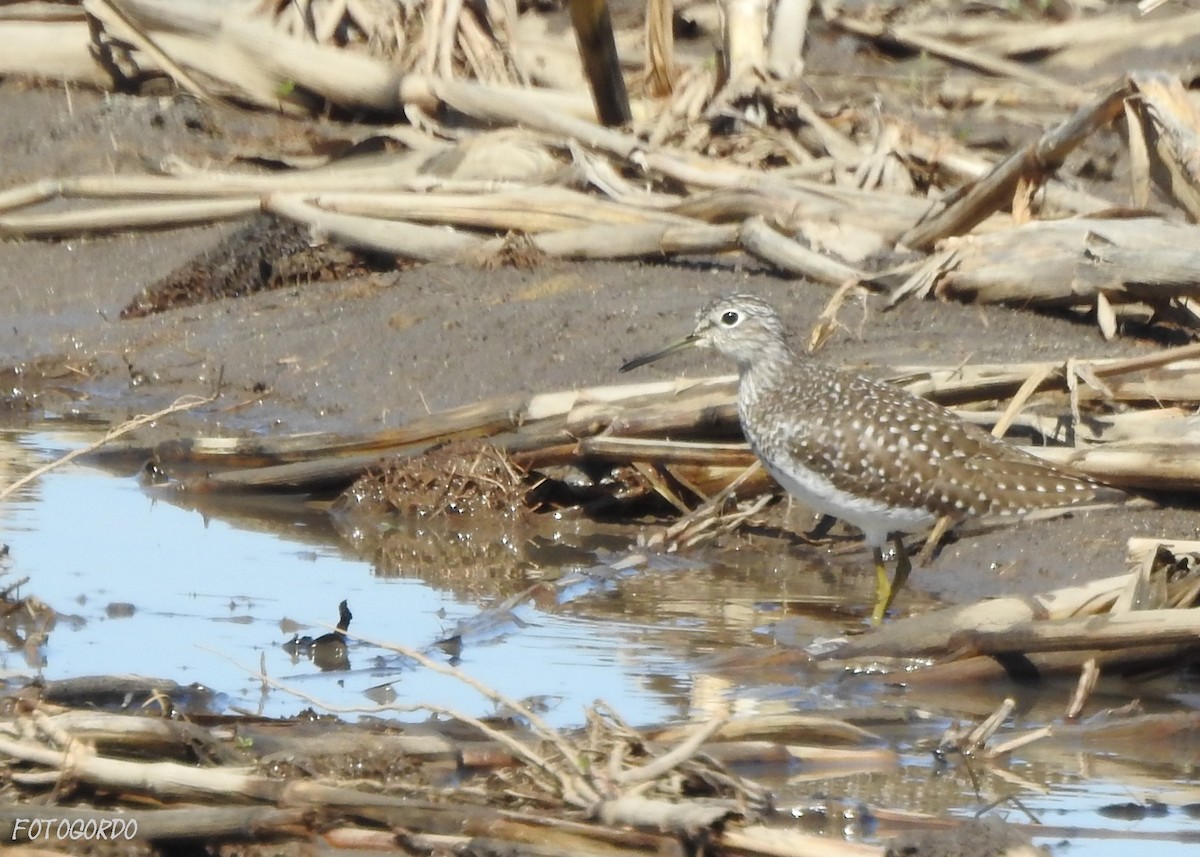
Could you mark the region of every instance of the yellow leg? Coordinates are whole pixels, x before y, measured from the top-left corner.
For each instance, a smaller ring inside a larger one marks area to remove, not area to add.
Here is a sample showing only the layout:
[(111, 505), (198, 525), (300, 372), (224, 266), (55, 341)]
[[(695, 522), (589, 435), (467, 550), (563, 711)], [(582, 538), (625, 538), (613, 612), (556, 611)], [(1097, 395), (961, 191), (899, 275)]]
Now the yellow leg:
[(880, 548), (874, 548), (874, 556), (877, 579), (876, 600), (872, 616), (872, 625), (880, 625), (894, 601), (896, 596), (907, 580), (911, 571), (911, 563), (900, 538), (892, 537), (897, 556), (895, 575), (889, 579)]

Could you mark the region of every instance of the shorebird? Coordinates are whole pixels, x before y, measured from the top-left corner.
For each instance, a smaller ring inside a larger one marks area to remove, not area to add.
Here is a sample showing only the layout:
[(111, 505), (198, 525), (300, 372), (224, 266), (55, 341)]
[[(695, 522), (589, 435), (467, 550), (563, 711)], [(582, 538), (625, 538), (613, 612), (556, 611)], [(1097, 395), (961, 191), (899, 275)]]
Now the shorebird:
[[(912, 569), (901, 536), (927, 529), (943, 515), (956, 521), (980, 515), (1021, 516), (1033, 510), (1120, 498), (1123, 492), (1039, 459), (966, 422), (947, 409), (891, 384), (822, 364), (792, 347), (778, 311), (757, 296), (737, 294), (713, 301), (699, 312), (694, 332), (661, 350), (624, 363), (622, 373), (690, 347), (712, 347), (737, 364), (739, 377), (737, 405), (742, 429), (749, 445), (773, 478), (802, 503), (857, 527), (874, 554), (877, 596), (871, 620), (880, 623)], [(889, 579), (882, 555), (890, 537), (897, 553), (895, 576)]]

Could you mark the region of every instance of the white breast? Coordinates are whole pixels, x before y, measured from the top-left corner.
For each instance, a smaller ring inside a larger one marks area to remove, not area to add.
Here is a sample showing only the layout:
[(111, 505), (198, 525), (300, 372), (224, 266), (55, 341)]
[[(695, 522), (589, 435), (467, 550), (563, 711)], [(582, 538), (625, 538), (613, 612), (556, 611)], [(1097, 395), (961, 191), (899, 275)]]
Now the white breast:
[(935, 516), (924, 509), (890, 507), (881, 502), (853, 495), (839, 489), (819, 474), (803, 468), (785, 473), (764, 460), (764, 465), (768, 471), (792, 496), (816, 510), (833, 516), (860, 529), (866, 542), (873, 547), (883, 546), (891, 532), (907, 533), (925, 529), (934, 522)]

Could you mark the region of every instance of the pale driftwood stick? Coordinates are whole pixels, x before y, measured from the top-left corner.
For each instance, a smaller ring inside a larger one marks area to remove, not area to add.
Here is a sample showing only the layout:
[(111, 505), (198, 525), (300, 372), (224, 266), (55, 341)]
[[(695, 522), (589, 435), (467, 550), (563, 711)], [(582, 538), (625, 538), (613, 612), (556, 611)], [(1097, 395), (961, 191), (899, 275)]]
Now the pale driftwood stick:
[(65, 751), (55, 750), (30, 741), (16, 740), (0, 736), (0, 752), (14, 759), (50, 767), (80, 781), (115, 789), (130, 790), (166, 797), (193, 797), (203, 795), (235, 795), (270, 800), (278, 800), (286, 786), (286, 782), (256, 775), (251, 768), (197, 768), (193, 766), (168, 762), (143, 763), (100, 757), (76, 742)]
[[(514, 50), (514, 46), (519, 42), (515, 27), (520, 14), (516, 0), (485, 0), (486, 22), (491, 37), (499, 48), (503, 50), (513, 67), (511, 74), (515, 82), (523, 87), (529, 86), (531, 77), (529, 70), (518, 61), (519, 57)], [(584, 100), (591, 101), (585, 93), (577, 93)]]
[[(197, 32), (152, 30), (156, 41), (163, 51), (183, 67), (195, 70), (197, 74), (202, 75), (213, 94), (223, 99), (244, 102), (289, 116), (310, 116), (321, 106), (306, 89), (295, 86), (293, 81), (281, 80), (244, 47), (236, 44), (228, 34), (218, 30), (210, 37)], [(271, 29), (271, 38), (288, 38), (283, 33)]]
[(112, 79), (91, 54), (91, 38), (86, 20), (45, 22), (6, 20), (0, 23), (0, 43), (5, 47), (0, 53), (0, 77), (24, 77), (39, 80), (58, 80), (93, 86), (103, 89), (112, 86)]
[(1109, 610), (1133, 578), (1131, 572), (1095, 580), (1079, 585), (1053, 590), (1036, 597), (1042, 616), (1052, 619), (1094, 615)]
[(807, 220), (820, 225), (833, 220), (878, 236), (881, 244), (890, 245), (928, 206), (923, 200), (907, 195), (820, 184), (814, 181), (786, 176), (786, 169), (761, 172), (753, 176), (726, 181), (727, 175), (717, 173), (692, 175), (690, 166), (680, 172), (677, 168), (681, 163), (662, 156), (653, 162), (666, 174), (699, 187), (715, 188), (711, 194), (691, 194), (670, 208), (675, 213), (706, 221), (761, 216), (773, 222), (804, 225)]
[[(342, 826), (322, 829), (321, 842), (335, 851), (387, 853), (397, 851), (399, 846), (409, 853), (440, 854), (466, 853), (480, 847), (480, 840), (476, 837), (465, 835), (437, 834), (416, 832), (420, 829), (407, 828), (403, 833), (386, 830), (369, 829), (346, 824)], [(495, 850), (490, 853), (508, 853), (509, 848)]]
[[(199, 69), (267, 107), (282, 109), (288, 106), (282, 93), (286, 87), (312, 92), (336, 104), (398, 114), (407, 102), (428, 110), (436, 108), (439, 97), (433, 93), (436, 83), (420, 75), (405, 75), (381, 59), (288, 36), (261, 21), (223, 15), (209, 4), (192, 0), (119, 0), (120, 9), (155, 37), (159, 44), (180, 64)], [(575, 94), (475, 84), (479, 91), (496, 93), (500, 97), (556, 111), (580, 114), (583, 101)]]
[[(402, 83), (401, 96), (404, 101), (433, 106), (443, 102), (475, 118), (505, 125), (519, 125), (551, 135), (576, 140), (586, 146), (604, 151), (649, 171), (658, 172), (697, 187), (757, 189), (785, 193), (795, 199), (810, 189), (795, 182), (782, 189), (760, 171), (734, 165), (722, 160), (670, 149), (646, 149), (643, 141), (635, 135), (618, 131), (550, 109), (541, 101), (525, 92), (507, 91), (462, 81), (431, 80), (408, 77)], [(814, 184), (805, 199), (853, 199), (853, 191)], [(905, 209), (924, 205), (920, 200), (904, 200)], [(872, 201), (879, 202), (879, 195), (871, 195)]]
[(742, 223), (740, 233), (740, 244), (746, 252), (788, 273), (803, 276), (828, 285), (840, 285), (848, 281), (862, 282), (871, 279), (869, 274), (809, 249), (780, 233), (769, 225), (763, 217), (755, 215)]
[[(511, 855), (515, 857), (557, 857), (561, 855), (587, 855), (611, 857), (644, 857), (647, 851), (669, 850), (678, 839), (665, 834), (614, 828), (603, 828), (597, 825), (556, 819), (550, 813), (527, 813), (522, 816), (510, 812), (499, 818), (479, 824), (465, 824), (462, 829), (474, 834), (464, 841), (461, 849), (453, 848), (454, 842), (451, 836), (412, 838), (413, 850), (434, 854), (475, 852), (487, 855)], [(408, 847), (410, 837), (405, 835), (401, 841)], [(395, 850), (396, 844), (392, 844), (379, 850)]]
[(995, 654), (1007, 652), (1031, 653), (1036, 652), (1105, 650), (1147, 646), (1200, 644), (1200, 610), (1163, 609), (1134, 611), (1126, 614), (1094, 616), (1078, 619), (1044, 620), (1021, 623), (1005, 628), (963, 629), (952, 635), (948, 643), (952, 649), (961, 649), (977, 654)]
[(0, 6), (0, 23), (9, 21), (32, 22), (81, 22), (86, 20), (86, 14), (78, 7), (58, 4), (47, 0), (29, 0), (25, 2), (15, 2), (10, 5)]
[[(522, 109), (533, 109), (559, 115), (594, 125), (594, 107), (589, 97), (571, 91), (459, 80), (441, 80), (421, 75), (406, 75), (399, 82), (400, 96), (403, 101), (428, 110), (436, 110), (445, 101), (468, 115), (477, 115), (470, 112), (472, 107), (486, 105), (489, 94), (502, 102), (494, 108), (498, 115), (489, 110), (477, 118), (498, 120), (502, 125), (522, 125), (518, 118)], [(636, 103), (630, 106), (636, 118), (646, 108)]]
[(435, 108), (442, 102), (479, 120), (508, 125), (519, 125), (547, 133), (575, 139), (587, 146), (602, 149), (627, 160), (642, 145), (636, 136), (604, 127), (592, 121), (577, 118), (552, 108), (527, 90), (507, 90), (465, 81), (410, 77), (402, 79), (398, 93), (404, 103), (414, 103), (426, 108)]
[(455, 262), (480, 249), (485, 239), (461, 233), (449, 228), (425, 226), (416, 224), (339, 214), (322, 210), (305, 199), (291, 194), (272, 194), (262, 201), (263, 210), (306, 224), (316, 233), (330, 238), (345, 245), (427, 262)]
[[(1100, 678), (1100, 671), (1097, 659), (1089, 658), (1082, 666), (1078, 681), (1066, 708), (1064, 716), (1069, 720), (1073, 720), (1079, 717), (1087, 701), (1093, 692)], [(1114, 610), (1119, 609), (1119, 606), (1114, 606)]]
[(1048, 725), (1031, 730), (998, 743), (985, 750), (982, 755), (984, 759), (996, 759), (1013, 752), (1034, 742), (1051, 736), (1056, 728)]
[(706, 743), (703, 748), (704, 755), (726, 765), (767, 764), (791, 766), (798, 761), (803, 768), (804, 774), (790, 771), (788, 778), (790, 783), (862, 772), (894, 770), (899, 766), (899, 755), (893, 750), (882, 748), (831, 747), (824, 745), (809, 745), (790, 742), (785, 744), (769, 740), (747, 740), (730, 742)]
[(798, 99), (790, 103), (802, 120), (812, 127), (829, 156), (833, 158), (835, 164), (848, 168), (854, 168), (864, 159), (865, 153), (856, 143), (836, 128), (804, 99)]
[(1031, 175), (1040, 176), (1050, 171), (1088, 136), (1120, 115), (1125, 98), (1132, 94), (1129, 81), (1121, 81), (1092, 103), (1080, 108), (1071, 118), (1011, 155), (999, 164), (988, 176), (967, 189), (939, 211), (922, 219), (900, 238), (899, 244), (922, 250), (929, 249), (937, 241), (947, 236), (967, 232), (1011, 199), (1019, 179)]
[(740, 81), (745, 81), (764, 72), (766, 63), (764, 38), (768, 31), (768, 0), (719, 0), (719, 5), (723, 13), (724, 58), (728, 76), (728, 83), (736, 84)]
[[(531, 237), (531, 243), (538, 250), (552, 257), (578, 259), (622, 259), (667, 256), (679, 254), (706, 254), (727, 252), (738, 248), (738, 225), (701, 225), (689, 227), (644, 224), (631, 226), (610, 226), (600, 225), (545, 233)], [(504, 239), (494, 239), (490, 248), (486, 245), (481, 249), (483, 253), (501, 251)]]
[(1078, 41), (1086, 43), (1098, 39), (1110, 38), (1119, 32), (1124, 38), (1133, 23), (1129, 15), (1123, 13), (1113, 16), (1098, 16), (1065, 21), (1053, 21), (1044, 17), (1028, 20), (951, 16), (926, 18), (919, 26), (920, 32), (942, 39), (983, 45), (993, 54), (1007, 56), (1019, 56), (1031, 51), (1050, 53), (1068, 47)]
[(697, 428), (698, 420), (709, 420), (736, 430), (736, 377), (716, 376), (702, 380), (701, 385), (693, 387), (684, 382), (674, 383), (642, 400), (631, 398), (617, 411), (609, 405), (583, 402), (568, 414), (567, 427), (583, 439), (595, 433), (587, 428), (600, 421), (607, 424), (607, 435), (611, 437), (633, 437), (666, 433), (676, 430)]
[(109, 0), (83, 0), (83, 7), (92, 15), (103, 22), (105, 28), (145, 53), (183, 88), (199, 100), (211, 106), (218, 106), (220, 102), (197, 80), (184, 68), (178, 64), (155, 43), (154, 39), (122, 10), (120, 0), (113, 2)]
[(800, 75), (804, 69), (803, 56), (805, 39), (811, 7), (811, 0), (779, 0), (775, 4), (768, 36), (767, 55), (767, 70), (780, 79), (789, 80)]
[[(314, 23), (314, 37), (318, 43), (327, 43), (331, 42), (347, 11), (348, 4), (347, 0), (336, 0), (326, 8), (321, 18)], [(293, 11), (298, 11), (293, 4), (288, 4)]]
[[(1200, 342), (1133, 358), (1102, 358), (1075, 362), (1102, 379), (1109, 379), (1112, 396), (1118, 399), (1151, 401), (1176, 399), (1185, 400), (1200, 398), (1200, 385), (1191, 382), (1198, 365), (1195, 359), (1200, 358)], [(1055, 370), (1048, 381), (1064, 391), (1066, 375), (1063, 360), (1011, 364), (976, 364), (951, 369), (908, 366), (893, 367), (891, 379), (915, 393), (946, 403), (983, 399), (994, 399), (1010, 395), (1041, 365)], [(1145, 377), (1125, 379), (1120, 376), (1140, 372), (1146, 373)]]
[(184, 490), (201, 494), (221, 492), (231, 493), (292, 492), (310, 490), (316, 487), (345, 487), (370, 468), (380, 462), (381, 455), (378, 451), (313, 460), (248, 468), (244, 467), (223, 472), (214, 472), (199, 476), (182, 475), (180, 479)]
[(704, 225), (697, 220), (663, 211), (648, 210), (557, 187), (532, 187), (485, 194), (347, 192), (327, 192), (312, 198), (309, 203), (324, 210), (342, 214), (532, 233), (548, 232), (602, 224), (658, 224), (692, 227)]
[[(755, 737), (769, 736), (773, 742), (791, 743), (799, 736), (812, 743), (825, 744), (829, 742), (854, 743), (858, 744), (879, 742), (883, 739), (877, 734), (839, 718), (819, 715), (787, 714), (757, 714), (728, 720), (713, 737), (716, 741), (740, 741)], [(688, 733), (684, 727), (670, 726), (649, 733), (650, 740), (670, 742), (682, 740)]]
[(1002, 437), (1007, 433), (1009, 427), (1033, 394), (1042, 386), (1049, 377), (1053, 370), (1048, 367), (1041, 367), (1033, 371), (1010, 400), (1008, 404), (995, 423), (992, 430), (993, 436)]
[(753, 500), (741, 504), (735, 512), (722, 517), (721, 512), (728, 498), (735, 496), (741, 486), (747, 483), (757, 475), (765, 473), (760, 462), (756, 460), (718, 493), (692, 512), (646, 539), (646, 547), (660, 546), (667, 550), (683, 547), (691, 547), (704, 542), (723, 532), (731, 532), (764, 507), (771, 498), (772, 493), (763, 493)]
[(1009, 697), (1004, 699), (994, 712), (974, 727), (966, 737), (965, 747), (960, 747), (965, 753), (974, 753), (990, 740), (1016, 707), (1016, 702), (1013, 698)]
[[(948, 241), (943, 253), (954, 254), (931, 276), (914, 276), (892, 293), (890, 304), (907, 295), (922, 297), (928, 294), (978, 302), (1049, 306), (1091, 306), (1101, 299), (1120, 303), (1142, 302), (1161, 307), (1180, 297), (1200, 297), (1200, 249), (1200, 226), (1150, 217), (1122, 219), (1090, 218), (1033, 222), (1003, 232), (967, 236)], [(1037, 270), (1037, 276), (1028, 276), (1031, 268)]]
[(669, 210), (678, 215), (708, 222), (746, 219), (757, 216), (765, 218), (774, 217), (779, 214), (784, 201), (754, 189), (725, 189), (708, 192), (693, 193), (681, 199), (671, 199)]
[[(474, 12), (466, 14), (460, 13), (458, 17), (458, 34), (457, 43), (464, 55), (470, 71), (468, 76), (491, 83), (510, 82), (514, 79), (508, 67), (508, 58)], [(485, 4), (484, 9), (494, 8)]]
[[(1161, 550), (1178, 560), (1186, 557), (1186, 552), (1177, 550), (1178, 546), (1185, 544), (1180, 542), (1172, 543), (1166, 540), (1145, 538), (1130, 538), (1127, 543), (1126, 554), (1126, 566), (1132, 569), (1130, 582), (1118, 597), (1112, 608), (1112, 613), (1127, 613), (1135, 609), (1160, 608), (1174, 605), (1167, 604), (1167, 588), (1161, 575), (1156, 578), (1153, 574)], [(1192, 555), (1200, 543), (1189, 542)]]
[(1130, 163), (1130, 202), (1135, 208), (1148, 209), (1150, 204), (1152, 183), (1148, 136), (1150, 132), (1142, 120), (1142, 111), (1135, 101), (1131, 99), (1126, 101), (1124, 111), (1127, 132), (1126, 136)]
[(41, 215), (7, 215), (0, 218), (0, 236), (22, 238), (98, 234), (135, 229), (165, 229), (174, 227), (243, 217), (258, 210), (260, 202), (256, 199), (235, 198), (210, 200), (177, 200), (168, 202), (130, 204)]
[[(508, 244), (507, 238), (484, 239), (445, 228), (340, 214), (323, 210), (304, 199), (291, 195), (275, 194), (264, 200), (263, 209), (306, 224), (318, 234), (328, 236), (343, 244), (429, 262), (483, 261), (504, 251)], [(722, 252), (736, 247), (738, 229), (736, 225), (717, 226), (699, 225), (690, 227), (645, 224), (641, 225), (598, 225), (538, 234), (529, 238), (531, 248), (546, 255), (561, 258), (617, 259), (676, 254)]]
[(657, 493), (680, 513), (685, 515), (690, 511), (688, 506), (678, 495), (655, 468), (641, 461), (633, 461), (630, 465), (634, 471), (642, 477), (653, 491)]
[(1106, 446), (1081, 449), (1065, 447), (1025, 447), (1026, 450), (1054, 463), (1064, 465), (1116, 486), (1152, 491), (1167, 491), (1171, 490), (1194, 491), (1200, 486), (1200, 443), (1182, 441), (1177, 443), (1125, 442), (1115, 449)]
[(749, 825), (744, 827), (728, 826), (717, 835), (716, 840), (719, 844), (742, 853), (772, 857), (884, 857), (885, 851), (883, 846), (850, 842), (788, 829), (758, 825)]
[(1063, 588), (1030, 598), (1004, 597), (938, 610), (915, 616), (901, 618), (832, 647), (822, 647), (809, 652), (814, 660), (884, 657), (904, 657), (939, 656), (953, 651), (952, 641), (957, 635), (978, 631), (1001, 631), (1022, 626), (1046, 616), (1051, 620), (1072, 616), (1083, 610), (1108, 609), (1128, 583), (1131, 575), (1125, 574), (1091, 582), (1081, 586)]
[[(205, 197), (210, 201), (215, 197), (237, 196), (257, 203), (257, 196), (253, 195), (259, 188), (224, 183), (221, 177), (215, 174), (211, 178), (193, 179), (179, 179), (156, 176), (85, 176), (63, 179), (44, 179), (0, 191), (0, 212), (11, 211), (60, 198), (126, 199), (150, 197), (154, 198)], [(278, 189), (269, 184), (260, 189)], [(268, 178), (243, 176), (249, 180)]]
[(1182, 364), (1186, 361), (1200, 360), (1200, 343), (1180, 346), (1141, 356), (1128, 358), (1101, 359), (1088, 361), (1088, 366), (1099, 378), (1112, 378), (1125, 374), (1169, 367), (1173, 364)]
[(157, 176), (115, 175), (82, 176), (64, 179), (44, 179), (0, 191), (0, 212), (10, 211), (60, 198), (124, 199), (149, 198), (171, 199), (201, 197), (208, 201), (231, 197), (257, 202), (261, 195), (274, 192), (317, 194), (324, 192), (347, 192), (368, 199), (378, 196), (385, 198), (396, 193), (419, 194), (430, 191), (467, 199), (474, 195), (526, 190), (527, 186), (503, 181), (481, 180), (457, 180), (418, 175), (394, 161), (379, 166), (356, 169), (333, 167), (266, 175), (197, 170), (188, 175)]
[(1161, 548), (1178, 557), (1185, 555), (1200, 557), (1200, 540), (1135, 537), (1129, 540), (1127, 548), (1130, 562), (1136, 565), (1145, 565), (1144, 573), (1148, 575), (1158, 549)]
[(943, 656), (951, 650), (949, 641), (956, 632), (981, 627), (1010, 628), (1032, 620), (1038, 615), (1036, 605), (1025, 598), (1007, 597), (901, 618), (845, 642), (813, 653), (816, 660), (882, 657), (902, 657)]
[(284, 36), (265, 24), (225, 14), (221, 26), (222, 34), (248, 57), (253, 57), (260, 69), (279, 80), (281, 85), (292, 83), (341, 106), (365, 108), (398, 114), (402, 106), (399, 99), (400, 73), (382, 61), (360, 54)]
[(708, 443), (620, 437), (602, 434), (582, 439), (579, 443), (579, 451), (588, 456), (619, 461), (637, 460), (663, 464), (670, 463), (701, 464), (746, 467), (754, 460), (753, 454), (745, 443)]
[[(302, 729), (281, 730), (275, 722), (239, 724), (239, 736), (245, 735), (247, 741), (251, 741), (260, 764), (268, 764), (281, 758), (354, 756), (365, 758), (371, 756), (411, 757), (415, 761), (439, 760), (444, 761), (456, 759), (462, 753), (462, 742), (448, 737), (438, 725), (406, 727), (404, 734), (381, 734), (351, 726), (343, 728), (331, 727), (316, 733), (307, 732)], [(474, 747), (484, 743), (471, 741)]]
[(453, 77), (454, 46), (459, 23), (459, 18), (463, 8), (463, 0), (445, 0), (442, 15), (437, 27), (433, 28), (435, 37), (433, 54), (435, 71), (437, 76), (444, 79)]
[(429, 76), (433, 76), (437, 66), (438, 58), (438, 36), (442, 29), (446, 13), (447, 0), (431, 0), (423, 11), (424, 25), (421, 32), (421, 49), (419, 53), (419, 70)]
[(73, 739), (88, 741), (94, 745), (117, 746), (142, 749), (155, 748), (160, 752), (186, 752), (192, 747), (214, 748), (219, 741), (205, 728), (186, 722), (121, 714), (99, 710), (82, 708), (68, 710), (48, 716), (48, 725)]
[[(670, 416), (664, 426), (694, 425), (699, 411), (709, 411), (721, 404), (732, 405), (736, 377), (724, 375), (676, 382), (666, 381), (621, 385), (609, 385), (524, 396), (507, 394), (417, 418), (398, 428), (386, 430), (362, 437), (345, 437), (328, 434), (270, 438), (190, 438), (185, 441), (161, 443), (153, 451), (164, 462), (188, 461), (205, 463), (209, 468), (219, 468), (223, 459), (259, 457), (261, 465), (302, 461), (317, 457), (370, 453), (378, 457), (385, 451), (446, 441), (454, 436), (484, 437), (540, 423), (561, 424), (575, 433), (571, 442), (592, 432), (585, 427), (598, 421), (615, 423), (613, 432), (635, 433), (651, 412), (666, 411)], [(143, 448), (116, 447), (125, 455)], [(728, 418), (736, 421), (736, 414), (730, 409)], [(634, 418), (631, 425), (624, 422), (631, 414)]]

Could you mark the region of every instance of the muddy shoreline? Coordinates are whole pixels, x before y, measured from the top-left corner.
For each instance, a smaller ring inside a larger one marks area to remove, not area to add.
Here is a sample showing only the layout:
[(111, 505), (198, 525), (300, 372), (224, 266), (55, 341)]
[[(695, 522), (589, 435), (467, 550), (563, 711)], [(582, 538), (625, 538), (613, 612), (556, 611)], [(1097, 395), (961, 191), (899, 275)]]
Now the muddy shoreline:
[[(219, 401), (155, 428), (159, 436), (328, 431), (354, 435), (399, 425), (415, 417), (506, 393), (532, 393), (618, 382), (617, 368), (626, 358), (656, 347), (690, 327), (695, 309), (716, 294), (747, 290), (776, 301), (794, 329), (804, 333), (829, 298), (829, 289), (784, 278), (738, 256), (661, 263), (543, 263), (530, 269), (429, 265), (373, 272), (342, 280), (294, 283), (279, 289), (122, 321), (118, 314), (143, 289), (198, 254), (212, 253), (237, 224), (67, 240), (0, 243), (0, 291), (8, 305), (0, 343), (10, 423), (42, 417), (111, 422), (161, 407), (183, 394), (207, 394), (221, 377), (224, 391)], [(0, 132), (0, 143), (10, 152), (4, 186), (43, 177), (129, 170), (170, 154), (192, 163), (231, 158), (261, 141), (355, 134), (366, 129), (207, 109), (185, 98), (139, 98), (0, 83), (0, 109), (14, 120)], [(913, 300), (885, 313), (874, 299), (846, 305), (821, 359), (878, 374), (902, 365), (1134, 355), (1160, 346), (1126, 337), (1106, 343), (1089, 320), (1010, 309)], [(1011, 591), (1030, 592), (1123, 570), (1124, 541), (1132, 535), (1195, 536), (1191, 512), (1174, 503), (1170, 509), (1074, 517), (1023, 528), (991, 531), (950, 544), (933, 565), (951, 574), (917, 574), (913, 584), (955, 601)], [(709, 354), (691, 354), (640, 372), (644, 379), (724, 373), (731, 369)], [(788, 521), (790, 527), (807, 530), (808, 520)]]

